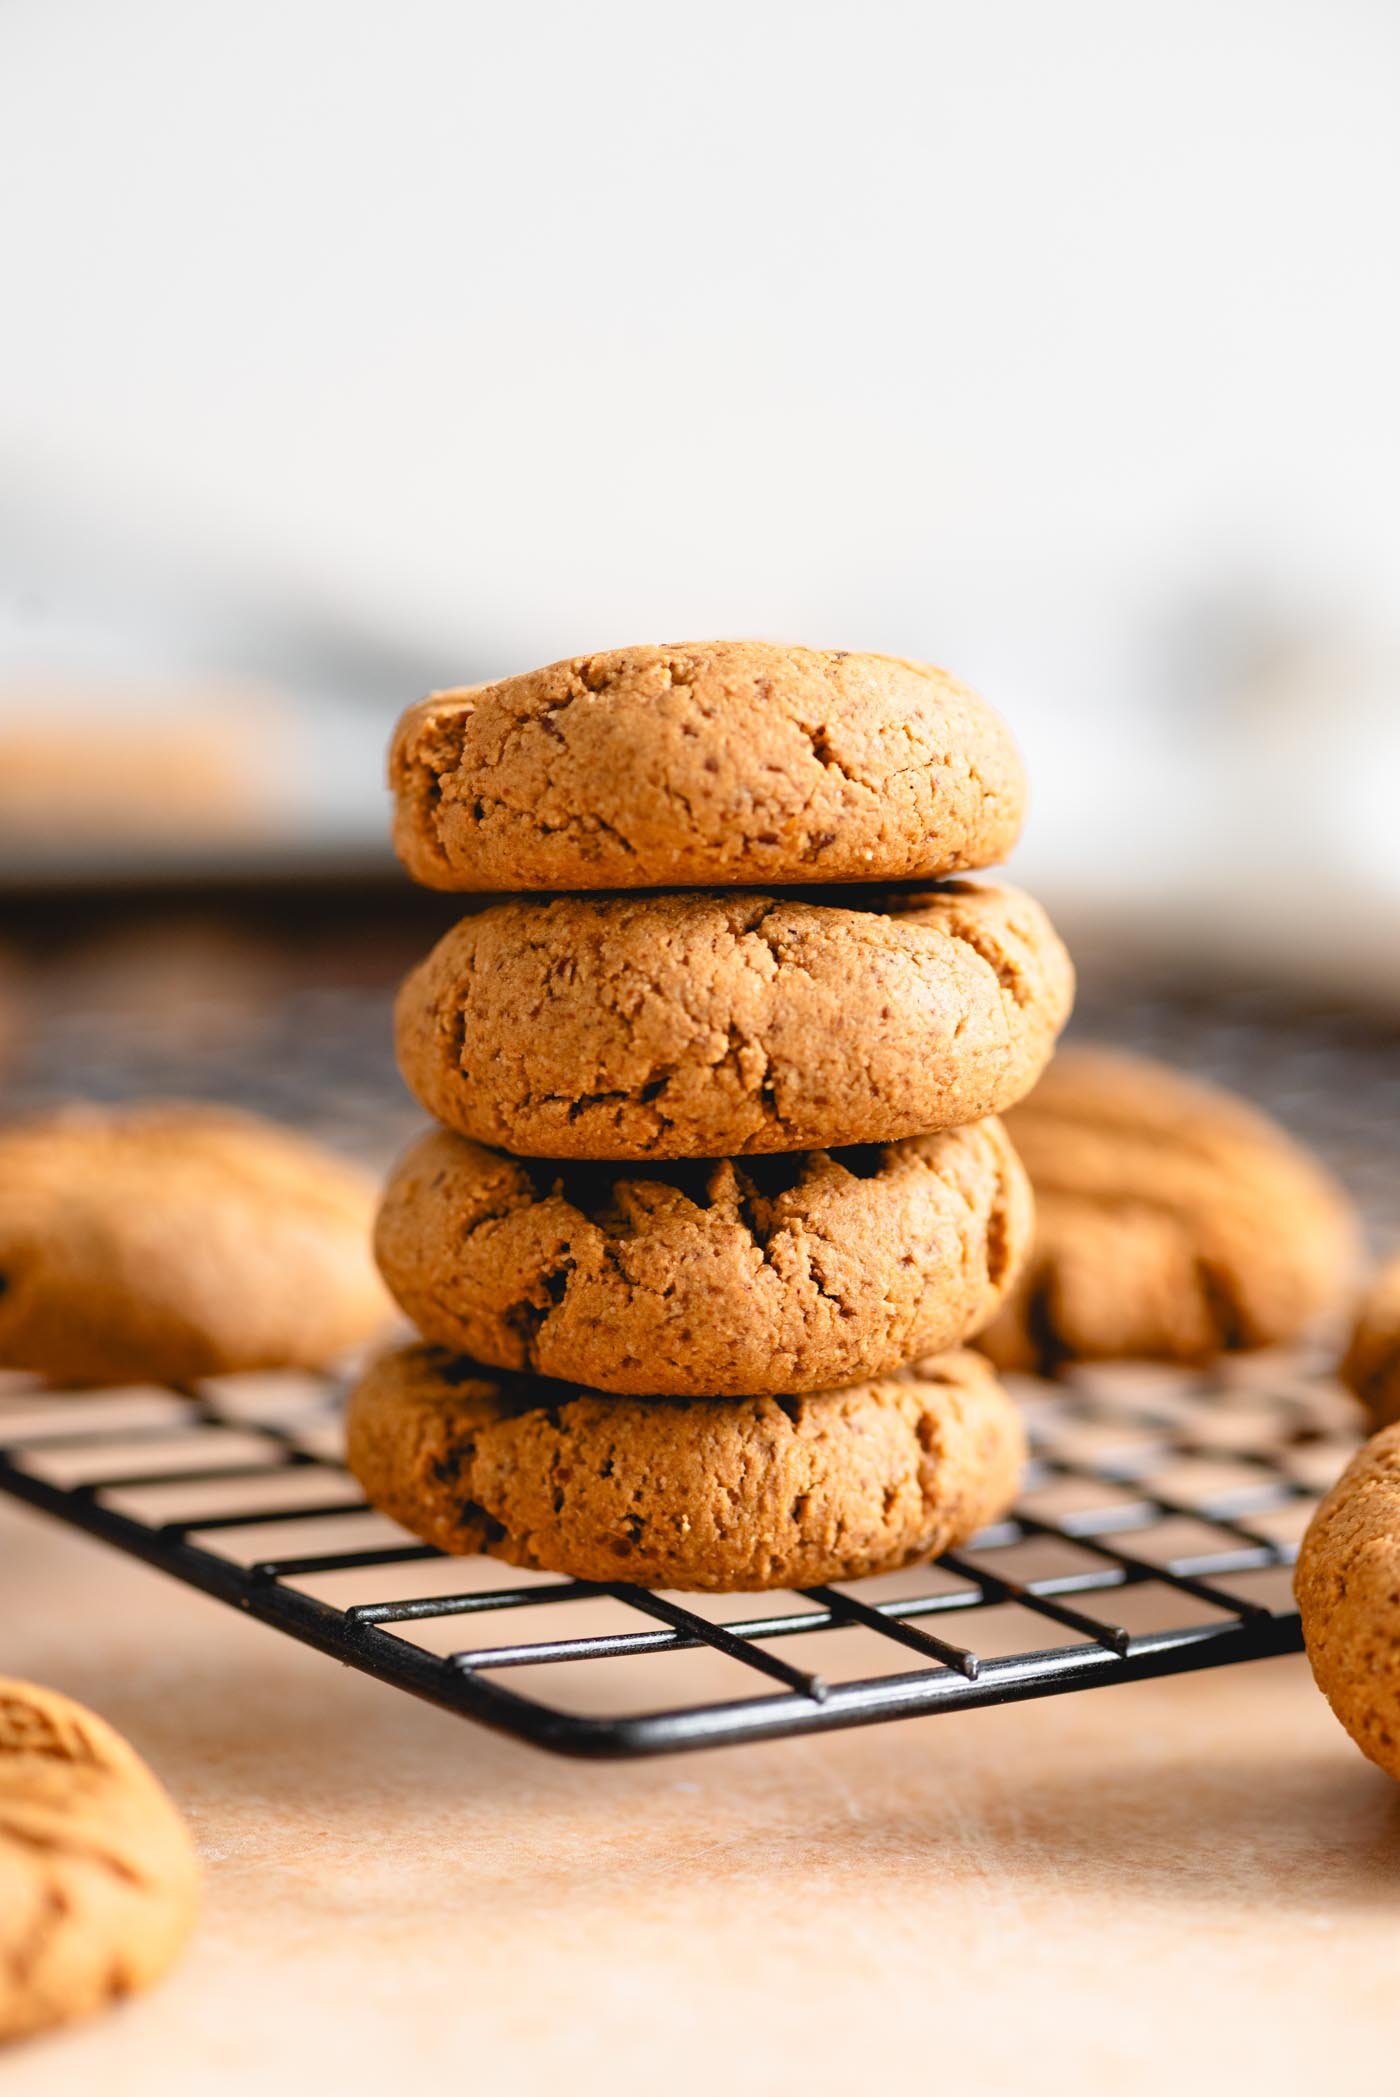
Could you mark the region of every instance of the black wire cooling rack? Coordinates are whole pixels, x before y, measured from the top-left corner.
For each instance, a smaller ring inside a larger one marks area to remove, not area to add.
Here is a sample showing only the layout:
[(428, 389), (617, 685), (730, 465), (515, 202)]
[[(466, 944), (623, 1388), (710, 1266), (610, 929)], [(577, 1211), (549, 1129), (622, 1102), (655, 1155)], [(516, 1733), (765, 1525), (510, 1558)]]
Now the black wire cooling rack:
[[(446, 1559), (370, 1510), (341, 1463), (340, 1386), (298, 1377), (227, 1378), (195, 1389), (64, 1397), (0, 1383), (0, 1488), (386, 1682), (555, 1751), (588, 1756), (653, 1754), (1029, 1698), (1270, 1655), (1300, 1646), (1288, 1569), (1314, 1503), (1346, 1463), (1359, 1433), (1355, 1407), (1329, 1379), (1290, 1359), (1242, 1356), (1203, 1376), (1138, 1365), (1078, 1370), (1056, 1385), (1019, 1381), (1035, 1453), (1015, 1515), (935, 1565), (861, 1583), (757, 1597), (681, 1597), (515, 1572), (486, 1559)], [(106, 1100), (164, 1093), (235, 1101), (288, 1119), (379, 1166), (422, 1124), (393, 1074), (387, 990), (302, 989), (253, 1011), (210, 1009), (193, 1032), (188, 1008), (170, 1017), (57, 1008), (42, 1016), (3, 1090), (5, 1111), (39, 1108), (73, 1093)], [(1319, 1149), (1356, 1194), (1381, 1243), (1400, 1230), (1400, 1026), (1262, 993), (1135, 984), (1116, 974), (1080, 996), (1088, 1033), (1127, 1042), (1252, 1093)]]
[(1242, 1359), (1221, 1376), (1191, 1376), (1143, 1367), (1081, 1370), (1069, 1384), (1020, 1383), (1035, 1452), (1015, 1514), (933, 1565), (858, 1583), (751, 1597), (678, 1596), (516, 1572), (486, 1559), (451, 1559), (416, 1541), (369, 1507), (339, 1459), (341, 1390), (333, 1382), (277, 1376), (229, 1378), (194, 1388), (64, 1396), (14, 1386), (0, 1396), (0, 1488), (388, 1684), (556, 1752), (600, 1758), (656, 1754), (1017, 1700), (1277, 1654), (1302, 1644), (1287, 1573), (1308, 1515), (1355, 1445), (1354, 1409), (1334, 1384), (1284, 1360)]

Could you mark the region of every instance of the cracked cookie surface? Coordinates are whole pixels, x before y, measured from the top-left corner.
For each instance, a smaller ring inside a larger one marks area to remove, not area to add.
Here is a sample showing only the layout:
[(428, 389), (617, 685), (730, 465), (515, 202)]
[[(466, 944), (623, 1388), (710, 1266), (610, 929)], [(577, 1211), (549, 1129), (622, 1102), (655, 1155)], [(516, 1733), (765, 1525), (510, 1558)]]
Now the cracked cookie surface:
[(1033, 1094), (1007, 1116), (1007, 1127), (1031, 1178), (1036, 1200), (1035, 1245), (1006, 1307), (976, 1344), (1003, 1368), (1051, 1371), (1063, 1361), (1131, 1356), (1202, 1363), (1228, 1351), (1289, 1342), (1340, 1305), (1355, 1255), (1356, 1233), (1350, 1206), (1323, 1169), (1274, 1122), (1236, 1097), (1155, 1062), (1101, 1049), (1070, 1047), (1059, 1054)]
[(1294, 1581), (1306, 1649), (1316, 1681), (1343, 1727), (1363, 1753), (1394, 1777), (1400, 1777), (1400, 1424), (1391, 1424), (1364, 1445), (1315, 1512), (1300, 1549)]
[(390, 1354), (373, 1365), (351, 1398), (347, 1424), (349, 1465), (372, 1503), (448, 1553), (486, 1552), (513, 1564), (600, 1582), (621, 1580), (671, 1589), (734, 1592), (807, 1585), (889, 1571), (953, 1547), (1007, 1509), (1025, 1457), (1020, 1416), (984, 1360), (966, 1351), (934, 1357), (880, 1380), (819, 1394), (730, 1400), (608, 1397), (531, 1377), (508, 1377), (426, 1344)]
[(491, 1146), (533, 1157), (615, 1159), (714, 1157), (886, 1142), (996, 1115), (1031, 1089), (1073, 1000), (1073, 969), (1043, 910), (1015, 889), (953, 882), (933, 891), (827, 891), (820, 900), (717, 891), (514, 900), (489, 906), (452, 928), (402, 986), (396, 1012), (399, 1065), (409, 1087), (434, 1119)]
[(0, 1364), (74, 1384), (168, 1381), (244, 1369), (322, 1366), (383, 1330), (392, 1314), (370, 1256), (374, 1187), (356, 1169), (291, 1131), (229, 1109), (168, 1103), (116, 1109), (77, 1106), (0, 1129)]
[(1024, 777), (1011, 736), (992, 709), (940, 669), (888, 657), (744, 641), (626, 649), (568, 660), (490, 685), (435, 694), (403, 716), (389, 761), (396, 849), (415, 880), (450, 890), (550, 890), (930, 879), (994, 864), (1008, 854), (1020, 830), (1025, 798)]
[(1374, 1426), (1385, 1425), (1400, 1418), (1400, 1255), (1396, 1255), (1379, 1271), (1360, 1305), (1341, 1372), (1342, 1378), (1367, 1408)]
[(92, 2013), (157, 1980), (176, 1959), (192, 1929), (198, 1897), (198, 1865), (185, 1823), (143, 1762), (107, 1724), (64, 1696), (26, 1683), (0, 1677), (0, 2040), (15, 2039)]
[(889, 1372), (911, 1359), (956, 1346), (987, 1323), (1013, 1281), (1031, 1238), (1031, 1200), (1024, 1171), (997, 1120), (862, 1151), (810, 1152), (749, 1160), (697, 1161), (637, 1174), (616, 1166), (527, 1164), (442, 1129), (426, 1134), (401, 1160), (388, 1182), (376, 1229), (377, 1260), (392, 1294), (426, 1338), (498, 1367), (575, 1381), (605, 1391), (643, 1395), (718, 1396), (820, 1390)]

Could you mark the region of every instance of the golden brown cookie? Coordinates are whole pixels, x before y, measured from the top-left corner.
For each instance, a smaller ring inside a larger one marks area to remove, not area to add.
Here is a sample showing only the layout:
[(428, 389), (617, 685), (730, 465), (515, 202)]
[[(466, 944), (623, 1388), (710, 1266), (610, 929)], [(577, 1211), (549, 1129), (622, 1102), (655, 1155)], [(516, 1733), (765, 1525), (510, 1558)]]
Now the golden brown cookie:
[(911, 1359), (958, 1345), (994, 1314), (1030, 1242), (1031, 1202), (1025, 1175), (998, 1121), (990, 1120), (885, 1147), (650, 1167), (643, 1178), (615, 1166), (524, 1163), (442, 1129), (426, 1134), (402, 1160), (388, 1183), (376, 1230), (376, 1254), (389, 1289), (426, 1338), (494, 1365), (636, 1395), (719, 1396), (819, 1390), (887, 1373)]
[(56, 1382), (87, 1384), (177, 1380), (234, 1370), (321, 1366), (382, 1330), (392, 1314), (370, 1257), (374, 1189), (357, 1170), (289, 1130), (225, 1108), (154, 1103), (119, 1109), (77, 1107), (0, 1129), (0, 1366), (31, 1370)]
[(427, 1345), (385, 1356), (372, 1367), (352, 1397), (348, 1418), (348, 1463), (374, 1505), (449, 1553), (487, 1552), (511, 1563), (601, 1582), (618, 1580), (682, 1590), (743, 1591), (807, 1585), (892, 1570), (952, 1547), (1006, 1510), (1025, 1456), (1019, 1415), (984, 1360), (967, 1352), (931, 1358), (887, 1378), (817, 1395), (717, 1400), (607, 1397), (539, 1379), (509, 1377)]
[(1003, 1368), (1050, 1370), (1066, 1360), (1136, 1356), (1199, 1363), (1227, 1351), (1294, 1340), (1341, 1301), (1355, 1250), (1354, 1222), (1345, 1198), (1317, 1163), (1271, 1120), (1230, 1094), (1151, 1061), (1100, 1049), (1069, 1048), (1059, 1054), (1032, 1096), (1007, 1117), (1007, 1127), (1031, 1177), (1036, 1199), (1035, 1247), (1006, 1308), (977, 1344)]
[(1341, 1372), (1342, 1378), (1368, 1409), (1373, 1425), (1381, 1426), (1400, 1418), (1400, 1256), (1394, 1257), (1385, 1265), (1367, 1292), (1357, 1316)]
[(437, 694), (410, 710), (399, 726), (391, 756), (396, 850), (415, 879), (448, 890), (560, 890), (928, 879), (994, 864), (1008, 853), (1020, 830), (1026, 789), (1008, 730), (985, 703), (941, 670), (888, 657), (745, 642), (715, 642), (672, 647), (637, 647), (562, 662), (494, 684)]
[(1400, 1777), (1400, 1424), (1391, 1424), (1365, 1444), (1315, 1512), (1300, 1550), (1294, 1582), (1306, 1647), (1315, 1679), (1342, 1725), (1363, 1753), (1393, 1776)]
[(108, 1725), (63, 1695), (0, 1677), (0, 2040), (11, 2040), (94, 2012), (158, 1980), (179, 1955), (193, 1927), (198, 1895), (198, 1865), (186, 1825), (147, 1767)]
[(953, 883), (933, 891), (840, 891), (820, 901), (717, 891), (505, 901), (454, 926), (404, 984), (396, 1007), (399, 1063), (408, 1086), (434, 1118), (482, 1142), (530, 1156), (603, 1159), (709, 1157), (886, 1142), (998, 1113), (1031, 1088), (1069, 1011), (1074, 980), (1067, 955), (1038, 904), (1014, 889)]

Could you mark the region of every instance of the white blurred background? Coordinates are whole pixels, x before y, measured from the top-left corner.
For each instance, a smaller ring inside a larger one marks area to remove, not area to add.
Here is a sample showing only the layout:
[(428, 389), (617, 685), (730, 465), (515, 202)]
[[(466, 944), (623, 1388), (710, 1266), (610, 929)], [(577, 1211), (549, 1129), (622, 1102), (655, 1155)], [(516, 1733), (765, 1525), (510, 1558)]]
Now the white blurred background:
[[(0, 13), (0, 729), (69, 733), (92, 765), (94, 716), (254, 724), (270, 783), (260, 815), (300, 847), (382, 853), (380, 751), (393, 714), (420, 691), (622, 642), (747, 634), (912, 654), (948, 664), (1003, 708), (1027, 751), (1036, 808), (1015, 872), (1078, 926), (1400, 996), (1400, 240), (1400, 10), (1382, 0), (1058, 0), (711, 0), (704, 8), (598, 1), (332, 0), (12, 0)], [(49, 859), (75, 846), (71, 823), (40, 843)]]

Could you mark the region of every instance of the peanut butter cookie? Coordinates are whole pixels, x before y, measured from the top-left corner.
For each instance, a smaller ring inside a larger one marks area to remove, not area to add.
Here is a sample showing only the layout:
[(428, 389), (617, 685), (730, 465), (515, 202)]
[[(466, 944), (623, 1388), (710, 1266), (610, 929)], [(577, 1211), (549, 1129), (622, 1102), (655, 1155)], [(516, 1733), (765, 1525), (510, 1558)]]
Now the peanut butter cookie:
[(1315, 1679), (1343, 1727), (1363, 1753), (1394, 1777), (1400, 1777), (1400, 1424), (1391, 1424), (1365, 1444), (1315, 1512), (1300, 1550), (1294, 1581), (1305, 1643)]
[(1341, 1301), (1356, 1248), (1354, 1221), (1345, 1198), (1316, 1162), (1265, 1116), (1223, 1091), (1150, 1061), (1099, 1049), (1063, 1050), (1030, 1098), (1008, 1115), (1007, 1127), (1029, 1173), (1036, 1196), (1035, 1248), (1006, 1307), (977, 1344), (1004, 1368), (1051, 1370), (1064, 1361), (1135, 1356), (1200, 1363), (1227, 1351), (1292, 1341)]
[(393, 1316), (370, 1257), (374, 1191), (358, 1171), (290, 1131), (225, 1108), (154, 1104), (120, 1109), (77, 1107), (0, 1129), (0, 1363), (71, 1384), (172, 1381), (233, 1370), (320, 1366), (374, 1336)]
[(92, 2013), (159, 1979), (180, 1953), (192, 1929), (197, 1904), (198, 1866), (188, 1831), (169, 1798), (130, 1747), (105, 1723), (64, 1696), (0, 1677), (0, 2040), (12, 2040)]
[(434, 1118), (479, 1141), (530, 1156), (608, 1159), (708, 1158), (892, 1141), (1000, 1113), (1034, 1085), (1071, 1006), (1073, 978), (1069, 959), (1039, 905), (1015, 889), (954, 883), (933, 891), (838, 891), (821, 901), (713, 891), (503, 901), (452, 928), (402, 986), (396, 1010), (399, 1063), (408, 1086)]
[(1400, 1418), (1400, 1256), (1395, 1257), (1381, 1270), (1361, 1304), (1341, 1372), (1344, 1380), (1366, 1406), (1374, 1425), (1381, 1426)]
[(1015, 843), (1023, 815), (1024, 779), (1010, 734), (986, 704), (939, 669), (887, 657), (738, 641), (638, 648), (561, 662), (499, 683), (436, 694), (403, 717), (390, 756), (397, 851), (414, 879), (448, 890), (535, 890), (742, 885), (935, 878), (996, 863)]
[(614, 1166), (524, 1163), (441, 1129), (425, 1135), (401, 1161), (387, 1187), (375, 1235), (380, 1269), (396, 1299), (425, 1337), (499, 1368), (537, 1372), (607, 1391), (644, 1395), (717, 1396), (820, 1390), (889, 1372), (908, 1360), (955, 1346), (988, 1322), (1012, 1281), (1031, 1238), (1031, 1202), (1025, 1175), (998, 1121), (991, 1120), (878, 1148), (648, 1167), (645, 1178)]
[(389, 1355), (373, 1366), (350, 1400), (347, 1460), (373, 1504), (449, 1553), (487, 1552), (514, 1564), (601, 1582), (620, 1580), (681, 1590), (744, 1591), (808, 1585), (892, 1570), (952, 1547), (1007, 1509), (1025, 1456), (1020, 1416), (984, 1361), (966, 1352), (931, 1358), (885, 1379), (816, 1395), (717, 1400), (611, 1398), (532, 1378), (506, 1378), (438, 1348), (419, 1346)]

